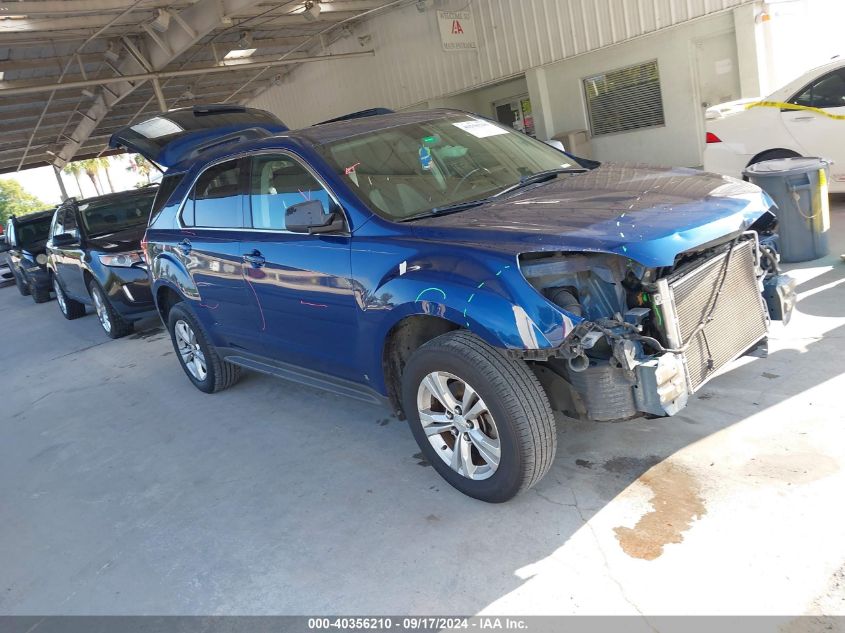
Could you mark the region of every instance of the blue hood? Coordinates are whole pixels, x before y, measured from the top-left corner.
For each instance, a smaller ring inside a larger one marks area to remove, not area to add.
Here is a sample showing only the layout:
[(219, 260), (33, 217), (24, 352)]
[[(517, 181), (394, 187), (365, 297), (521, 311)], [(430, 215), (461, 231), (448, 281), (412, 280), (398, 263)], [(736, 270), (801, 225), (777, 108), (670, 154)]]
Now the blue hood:
[(666, 169), (614, 164), (605, 164), (586, 173), (561, 175), (556, 180), (524, 190), (517, 195), (452, 214), (418, 220), (412, 224), (419, 238), (468, 242), (516, 253), (549, 250), (608, 252), (628, 257), (648, 267), (672, 266), (678, 254), (746, 230), (774, 204), (771, 198), (755, 185), (718, 175), (685, 168)]

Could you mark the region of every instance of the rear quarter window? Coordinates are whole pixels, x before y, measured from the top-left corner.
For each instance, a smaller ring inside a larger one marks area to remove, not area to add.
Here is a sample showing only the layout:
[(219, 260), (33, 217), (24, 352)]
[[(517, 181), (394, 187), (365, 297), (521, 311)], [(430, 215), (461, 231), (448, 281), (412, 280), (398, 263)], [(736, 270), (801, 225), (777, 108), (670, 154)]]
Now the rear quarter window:
[(163, 177), (157, 191), (151, 210), (148, 224), (152, 224), (157, 218), (175, 190), (183, 179), (184, 173), (170, 174)]

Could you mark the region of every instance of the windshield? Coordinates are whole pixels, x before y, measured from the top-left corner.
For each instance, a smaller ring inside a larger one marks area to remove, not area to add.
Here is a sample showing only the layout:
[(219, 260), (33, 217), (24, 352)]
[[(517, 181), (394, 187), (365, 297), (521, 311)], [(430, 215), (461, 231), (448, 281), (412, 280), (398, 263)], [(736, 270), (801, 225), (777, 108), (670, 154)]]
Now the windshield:
[(138, 226), (146, 226), (153, 200), (156, 193), (156, 188), (151, 188), (142, 194), (121, 198), (80, 204), (79, 209), (86, 235), (93, 237), (113, 233)]
[(15, 227), (16, 244), (21, 248), (25, 249), (35, 244), (48, 238), (53, 216), (47, 216), (35, 220), (27, 221), (19, 221)]
[(318, 149), (327, 162), (376, 213), (391, 220), (400, 220), (426, 212), (493, 195), (517, 184), (523, 179), (539, 172), (564, 169), (582, 169), (581, 165), (563, 153), (525, 135), (487, 120), (464, 115), (444, 117), (426, 122), (408, 124), (323, 144)]

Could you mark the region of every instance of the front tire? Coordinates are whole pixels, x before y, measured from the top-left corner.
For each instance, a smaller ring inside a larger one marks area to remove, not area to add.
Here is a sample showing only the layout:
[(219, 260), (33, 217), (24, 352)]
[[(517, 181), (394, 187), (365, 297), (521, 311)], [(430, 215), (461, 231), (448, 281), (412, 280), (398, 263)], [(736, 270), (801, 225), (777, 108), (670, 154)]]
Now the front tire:
[(545, 475), (553, 462), (557, 442), (554, 418), (548, 399), (539, 382), (524, 362), (511, 359), (469, 332), (457, 331), (442, 335), (420, 347), (409, 360), (402, 374), (402, 399), (415, 439), (426, 458), (447, 482), (464, 494), (487, 502), (500, 503), (531, 487)]
[(108, 299), (105, 292), (102, 288), (93, 278), (89, 283), (89, 292), (92, 298), (98, 319), (105, 332), (110, 338), (115, 339), (121, 338), (132, 332), (133, 328), (132, 322), (126, 321), (114, 308)]
[(53, 288), (56, 295), (57, 301), (60, 311), (65, 318), (69, 320), (73, 320), (81, 317), (85, 315), (85, 308), (84, 304), (69, 298), (65, 294), (57, 277), (54, 275), (52, 278)]
[(183, 369), (191, 382), (200, 390), (206, 393), (215, 393), (231, 386), (240, 378), (241, 368), (223, 360), (211, 344), (196, 319), (180, 302), (171, 307), (168, 317), (168, 328), (176, 354)]
[(29, 291), (35, 303), (43, 303), (47, 302), (51, 299), (50, 292), (49, 288), (39, 288), (34, 282), (30, 281), (29, 287)]

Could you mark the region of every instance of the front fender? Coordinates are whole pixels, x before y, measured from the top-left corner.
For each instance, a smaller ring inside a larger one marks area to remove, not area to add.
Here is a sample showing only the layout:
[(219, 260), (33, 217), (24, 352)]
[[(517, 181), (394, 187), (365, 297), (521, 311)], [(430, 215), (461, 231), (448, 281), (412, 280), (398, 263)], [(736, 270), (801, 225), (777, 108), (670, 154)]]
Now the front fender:
[(370, 253), (366, 263), (369, 271), (377, 267), (373, 259), (386, 260), (379, 270), (388, 272), (377, 279), (369, 278), (367, 273), (356, 275), (361, 283), (359, 299), (361, 312), (359, 357), (366, 360), (368, 376), (380, 379), (377, 387), (383, 387), (382, 354), (385, 342), (391, 330), (401, 321), (409, 316), (424, 315), (441, 318), (476, 334), (492, 346), (502, 349), (550, 349), (559, 346), (574, 325), (570, 318), (539, 294), (522, 276), (515, 257), (493, 253), (473, 253), (463, 249), (457, 255), (454, 248), (434, 246), (435, 252), (412, 254), (408, 252), (390, 253)]

